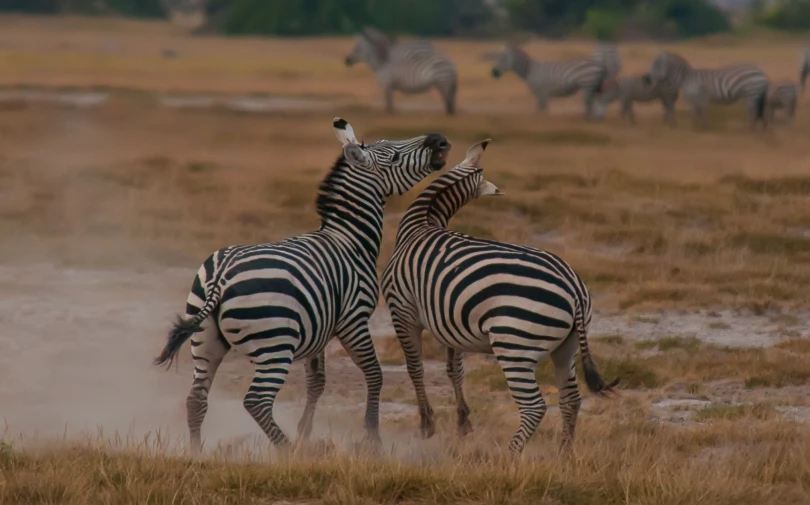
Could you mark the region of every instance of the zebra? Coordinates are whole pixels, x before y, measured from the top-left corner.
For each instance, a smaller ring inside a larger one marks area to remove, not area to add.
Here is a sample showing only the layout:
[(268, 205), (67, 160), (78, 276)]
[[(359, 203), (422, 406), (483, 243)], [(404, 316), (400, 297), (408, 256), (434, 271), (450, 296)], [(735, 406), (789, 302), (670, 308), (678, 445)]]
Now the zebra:
[(768, 121), (772, 122), (775, 111), (781, 109), (785, 110), (790, 123), (794, 122), (799, 93), (799, 84), (793, 81), (785, 80), (769, 84), (766, 102), (766, 113)]
[(549, 355), (554, 363), (564, 424), (562, 447), (567, 448), (572, 443), (580, 401), (575, 371), (576, 351), (580, 349), (587, 386), (591, 391), (604, 396), (618, 384), (618, 379), (608, 385), (601, 376), (589, 352), (587, 332), (591, 319), (591, 300), (585, 284), (568, 264), (552, 253), (527, 247), (476, 238), (447, 229), (448, 221), (466, 203), (481, 196), (502, 194), (496, 186), (483, 178), (479, 162), (490, 140), (471, 146), (461, 164), (432, 182), (410, 206), (400, 224), (393, 253), (383, 272), (381, 286), (415, 391), (420, 415), (420, 432), (427, 439), (435, 433), (433, 414), (424, 386), (420, 335), (426, 328), (446, 350), (446, 369), (453, 386), (457, 410), (457, 429), (461, 437), (472, 431), (468, 407), (463, 391), (462, 352), (494, 353), (506, 377), (510, 392), (520, 411), (520, 426), (508, 445), (512, 453), (521, 453), (544, 416), (546, 407), (535, 377), (538, 365)]
[(393, 113), (393, 92), (397, 91), (407, 94), (421, 94), (433, 88), (438, 90), (443, 100), (446, 115), (454, 115), (456, 111), (456, 98), (458, 83), (458, 77), (455, 65), (448, 57), (438, 52), (430, 41), (421, 40), (394, 42), (381, 32), (368, 26), (358, 36), (353, 50), (345, 59), (345, 66), (350, 67), (359, 62), (365, 62), (372, 68), (379, 85), (384, 91), (387, 114)]
[(804, 91), (807, 77), (810, 73), (810, 43), (805, 48), (801, 56), (800, 67), (800, 76), (799, 80), (802, 92)]
[(224, 247), (208, 256), (198, 270), (187, 299), (185, 318), (177, 317), (166, 344), (154, 363), (170, 365), (185, 341), (190, 339), (194, 367), (193, 380), (186, 404), (192, 451), (201, 450), (201, 427), (208, 408), (208, 393), (223, 357), (232, 347), (248, 358), (256, 368), (254, 377), (242, 404), (277, 448), (289, 448), (289, 440), (272, 416), (275, 397), (284, 384), (293, 361), (305, 360), (307, 400), (298, 428), (299, 440), (306, 441), (311, 433), (315, 406), (325, 387), (325, 346), (335, 335), (365, 376), (367, 391), (365, 422), (367, 441), (379, 444), (379, 398), (383, 376), (368, 329), (368, 320), (377, 305), (379, 290), (376, 264), (380, 249), (385, 201), (391, 195), (404, 193), (431, 173), (443, 168), (451, 145), (444, 135), (432, 133), (401, 141), (380, 140), (370, 144), (357, 142), (352, 126), (341, 118), (334, 118), (333, 127), (343, 151), (321, 183), (315, 205), (322, 222), (318, 230), (273, 243)]
[(646, 76), (653, 86), (677, 86), (691, 105), (697, 126), (706, 127), (706, 108), (710, 103), (721, 104), (729, 104), (742, 100), (747, 101), (752, 128), (756, 126), (758, 120), (763, 122), (763, 126), (767, 125), (764, 113), (768, 81), (766, 74), (756, 65), (743, 63), (712, 69), (695, 69), (680, 55), (671, 52), (663, 51), (655, 58)]
[(491, 70), (492, 77), (499, 78), (507, 72), (512, 71), (525, 81), (536, 98), (538, 111), (546, 111), (548, 99), (554, 97), (569, 97), (581, 90), (585, 107), (585, 119), (591, 118), (594, 97), (603, 79), (612, 73), (614, 69), (605, 66), (605, 62), (586, 58), (579, 58), (560, 61), (535, 61), (524, 51), (515, 45), (507, 44), (499, 54), (493, 58), (497, 61)]
[(601, 42), (594, 48), (593, 60), (603, 66), (606, 70), (606, 78), (616, 77), (620, 74), (622, 66), (621, 57), (620, 53), (616, 44), (607, 42)]
[(628, 117), (632, 124), (636, 124), (635, 116), (633, 108), (633, 102), (640, 102), (644, 103), (656, 100), (660, 100), (664, 109), (664, 121), (675, 127), (676, 120), (674, 107), (679, 93), (678, 87), (663, 82), (654, 87), (645, 75), (628, 75), (620, 78), (610, 77), (603, 80), (595, 100), (598, 108), (603, 109), (612, 102), (618, 100), (620, 104), (620, 110), (621, 118)]

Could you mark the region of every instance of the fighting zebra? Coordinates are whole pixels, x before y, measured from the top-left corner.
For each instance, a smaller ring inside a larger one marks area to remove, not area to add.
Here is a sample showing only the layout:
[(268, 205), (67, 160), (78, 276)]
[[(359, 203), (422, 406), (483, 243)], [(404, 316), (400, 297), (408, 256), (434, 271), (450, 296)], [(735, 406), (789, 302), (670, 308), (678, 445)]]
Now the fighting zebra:
[(585, 119), (592, 118), (592, 108), (595, 94), (604, 78), (614, 70), (605, 66), (603, 61), (585, 58), (581, 58), (559, 61), (535, 61), (524, 51), (515, 45), (507, 44), (501, 53), (494, 57), (496, 61), (491, 71), (492, 78), (499, 78), (507, 72), (512, 71), (525, 81), (531, 92), (536, 98), (538, 111), (546, 111), (549, 98), (558, 97), (569, 97), (581, 91), (585, 108)]
[(604, 79), (596, 96), (595, 100), (598, 109), (602, 111), (613, 101), (619, 100), (621, 119), (628, 117), (632, 124), (636, 124), (633, 103), (638, 102), (645, 103), (655, 100), (660, 100), (664, 110), (664, 121), (674, 127), (676, 122), (674, 106), (677, 100), (679, 91), (677, 86), (662, 82), (654, 87), (645, 75), (630, 75), (619, 78), (611, 77)]
[(804, 91), (807, 77), (810, 73), (810, 43), (805, 48), (801, 56), (800, 67), (800, 76), (799, 80), (802, 92)]
[(339, 117), (332, 122), (343, 151), (320, 186), (315, 206), (322, 222), (319, 230), (272, 243), (226, 247), (211, 254), (198, 270), (187, 299), (185, 318), (178, 318), (155, 364), (171, 363), (185, 341), (190, 339), (194, 367), (193, 380), (186, 404), (192, 451), (201, 449), (201, 427), (208, 408), (208, 394), (220, 362), (231, 347), (247, 357), (255, 367), (254, 377), (242, 404), (276, 447), (289, 447), (289, 440), (273, 418), (273, 406), (277, 393), (284, 384), (293, 361), (305, 360), (307, 400), (298, 428), (299, 440), (306, 440), (310, 435), (315, 406), (325, 387), (325, 347), (334, 335), (364, 374), (367, 387), (365, 422), (368, 441), (379, 443), (379, 398), (383, 376), (368, 329), (368, 320), (377, 305), (379, 290), (376, 267), (382, 236), (384, 204), (389, 196), (404, 193), (431, 173), (444, 167), (451, 145), (443, 135), (434, 133), (400, 141), (381, 140), (367, 145), (358, 142), (350, 125)]
[(613, 390), (619, 379), (609, 384), (603, 380), (589, 352), (587, 334), (591, 318), (591, 299), (584, 283), (568, 264), (554, 254), (536, 249), (476, 238), (447, 229), (448, 221), (466, 203), (480, 196), (501, 194), (497, 187), (483, 179), (480, 160), (488, 141), (471, 146), (461, 164), (432, 182), (411, 205), (400, 223), (393, 254), (383, 272), (381, 286), (416, 394), (422, 436), (429, 438), (435, 431), (433, 412), (425, 391), (420, 335), (426, 328), (446, 350), (446, 369), (453, 386), (457, 408), (457, 427), (461, 436), (471, 431), (470, 412), (463, 393), (462, 352), (494, 353), (505, 375), (510, 392), (520, 411), (520, 425), (508, 447), (514, 453), (520, 453), (535, 432), (547, 409), (534, 374), (539, 364), (549, 355), (554, 365), (564, 423), (562, 446), (566, 449), (573, 440), (580, 400), (576, 378), (575, 359), (579, 347), (588, 389), (602, 395)]
[(757, 121), (762, 121), (764, 127), (768, 124), (764, 114), (768, 81), (766, 74), (756, 65), (743, 63), (712, 69), (695, 69), (680, 55), (669, 52), (662, 52), (655, 59), (646, 75), (652, 86), (677, 86), (691, 105), (697, 127), (705, 127), (707, 122), (706, 111), (709, 104), (730, 104), (742, 100), (747, 102), (752, 129), (756, 126)]
[(376, 29), (367, 26), (357, 38), (355, 47), (345, 59), (345, 64), (350, 67), (359, 62), (365, 62), (371, 67), (380, 86), (384, 92), (386, 113), (393, 114), (393, 92), (398, 91), (404, 94), (420, 94), (426, 92), (432, 88), (436, 88), (442, 97), (447, 115), (454, 115), (456, 108), (456, 97), (458, 82), (457, 70), (450, 59), (437, 51), (431, 42), (424, 40), (418, 40), (393, 43), (391, 39)]
[(776, 110), (784, 110), (788, 117), (790, 123), (794, 122), (796, 109), (799, 95), (799, 85), (793, 81), (785, 80), (769, 84), (766, 102), (766, 113), (768, 122), (772, 122)]

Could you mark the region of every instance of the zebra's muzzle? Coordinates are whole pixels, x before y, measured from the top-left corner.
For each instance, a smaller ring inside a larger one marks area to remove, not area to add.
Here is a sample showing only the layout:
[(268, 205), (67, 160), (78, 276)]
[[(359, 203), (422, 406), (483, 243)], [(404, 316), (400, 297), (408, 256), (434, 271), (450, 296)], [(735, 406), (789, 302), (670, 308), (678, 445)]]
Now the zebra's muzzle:
[(434, 133), (427, 136), (423, 144), (426, 147), (432, 150), (430, 165), (434, 171), (441, 170), (446, 164), (448, 154), (452, 146), (448, 139), (443, 135)]

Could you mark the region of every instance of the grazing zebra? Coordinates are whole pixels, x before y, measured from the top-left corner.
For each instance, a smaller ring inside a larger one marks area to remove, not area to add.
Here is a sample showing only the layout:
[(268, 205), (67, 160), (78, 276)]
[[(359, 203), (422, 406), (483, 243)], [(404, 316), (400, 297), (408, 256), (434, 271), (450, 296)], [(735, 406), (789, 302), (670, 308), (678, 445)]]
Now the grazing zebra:
[(766, 113), (768, 121), (772, 122), (776, 110), (785, 110), (790, 123), (794, 122), (799, 93), (799, 86), (796, 82), (787, 80), (769, 84), (766, 102)]
[(804, 50), (801, 56), (800, 71), (800, 78), (799, 80), (802, 92), (804, 91), (807, 77), (810, 73), (810, 45), (807, 45)]
[(427, 328), (447, 350), (447, 371), (455, 392), (459, 432), (462, 436), (472, 430), (463, 389), (462, 352), (494, 353), (504, 373), (510, 392), (520, 411), (520, 426), (508, 446), (512, 452), (520, 453), (544, 417), (546, 406), (535, 377), (538, 366), (548, 355), (553, 360), (560, 397), (560, 408), (564, 419), (563, 448), (572, 442), (580, 401), (575, 371), (575, 358), (579, 346), (588, 389), (600, 395), (612, 390), (619, 380), (607, 384), (598, 372), (588, 349), (587, 332), (591, 319), (591, 301), (587, 288), (571, 267), (554, 254), (536, 249), (476, 238), (447, 229), (448, 221), (466, 203), (480, 196), (501, 194), (497, 187), (482, 178), (480, 160), (488, 141), (471, 146), (464, 161), (429, 185), (408, 209), (400, 224), (394, 252), (383, 273), (381, 284), (397, 336), (406, 358), (407, 369), (414, 386), (419, 407), (422, 434), (426, 439), (435, 433), (433, 413), (425, 391), (421, 353), (421, 332)]
[(195, 373), (186, 405), (192, 448), (195, 452), (201, 448), (200, 431), (208, 406), (208, 394), (221, 360), (232, 346), (250, 359), (257, 371), (242, 404), (276, 447), (287, 447), (290, 441), (273, 419), (273, 404), (294, 360), (305, 360), (307, 395), (305, 410), (298, 427), (299, 437), (305, 441), (310, 434), (316, 403), (325, 388), (325, 346), (335, 335), (364, 374), (367, 385), (366, 428), (369, 441), (379, 442), (379, 398), (383, 378), (368, 329), (368, 320), (377, 305), (379, 290), (376, 265), (382, 236), (384, 202), (389, 196), (404, 193), (431, 173), (444, 167), (450, 144), (443, 135), (433, 133), (401, 141), (382, 140), (368, 145), (358, 142), (350, 125), (342, 118), (334, 118), (334, 131), (342, 144), (342, 153), (320, 186), (316, 206), (322, 222), (319, 230), (273, 243), (227, 247), (211, 254), (198, 270), (187, 299), (185, 318), (178, 318), (155, 364), (171, 363), (184, 342), (190, 338)]
[(438, 52), (430, 41), (421, 40), (393, 43), (386, 35), (371, 27), (364, 29), (359, 36), (353, 50), (345, 59), (346, 66), (351, 66), (358, 62), (365, 62), (371, 67), (380, 86), (384, 92), (387, 113), (393, 113), (393, 92), (399, 91), (405, 94), (418, 94), (423, 93), (435, 87), (439, 92), (444, 102), (446, 115), (455, 115), (458, 78), (455, 66), (451, 60)]
[(653, 86), (677, 86), (691, 104), (697, 125), (702, 127), (706, 125), (706, 110), (709, 104), (730, 104), (742, 100), (747, 102), (752, 129), (759, 119), (766, 126), (764, 114), (768, 81), (766, 74), (757, 66), (745, 63), (732, 65), (714, 69), (695, 69), (680, 55), (669, 52), (662, 52), (654, 60), (647, 75)]
[(592, 59), (582, 58), (559, 61), (535, 61), (526, 52), (514, 45), (508, 44), (496, 58), (496, 62), (490, 73), (495, 78), (499, 78), (507, 72), (512, 71), (525, 81), (536, 98), (538, 111), (546, 111), (548, 99), (554, 97), (570, 97), (581, 90), (585, 107), (585, 119), (591, 118), (594, 97), (603, 79), (610, 74), (612, 70), (604, 66), (603, 62)]
[(660, 100), (664, 109), (664, 121), (673, 126), (675, 125), (675, 113), (674, 106), (678, 96), (678, 87), (661, 82), (658, 86), (652, 86), (648, 78), (643, 75), (630, 75), (619, 78), (609, 77), (603, 80), (595, 99), (598, 108), (603, 109), (612, 102), (618, 100), (620, 104), (621, 118), (629, 117), (632, 124), (636, 124), (633, 106), (634, 101), (645, 103), (655, 100)]

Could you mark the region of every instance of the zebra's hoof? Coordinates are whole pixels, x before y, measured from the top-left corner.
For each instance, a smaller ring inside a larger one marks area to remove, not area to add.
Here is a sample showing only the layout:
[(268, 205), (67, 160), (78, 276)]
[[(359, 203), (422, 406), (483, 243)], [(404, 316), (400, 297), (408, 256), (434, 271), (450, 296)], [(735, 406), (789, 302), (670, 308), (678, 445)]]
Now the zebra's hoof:
[(421, 427), (421, 435), (423, 439), (428, 439), (435, 435), (435, 424), (431, 424)]

